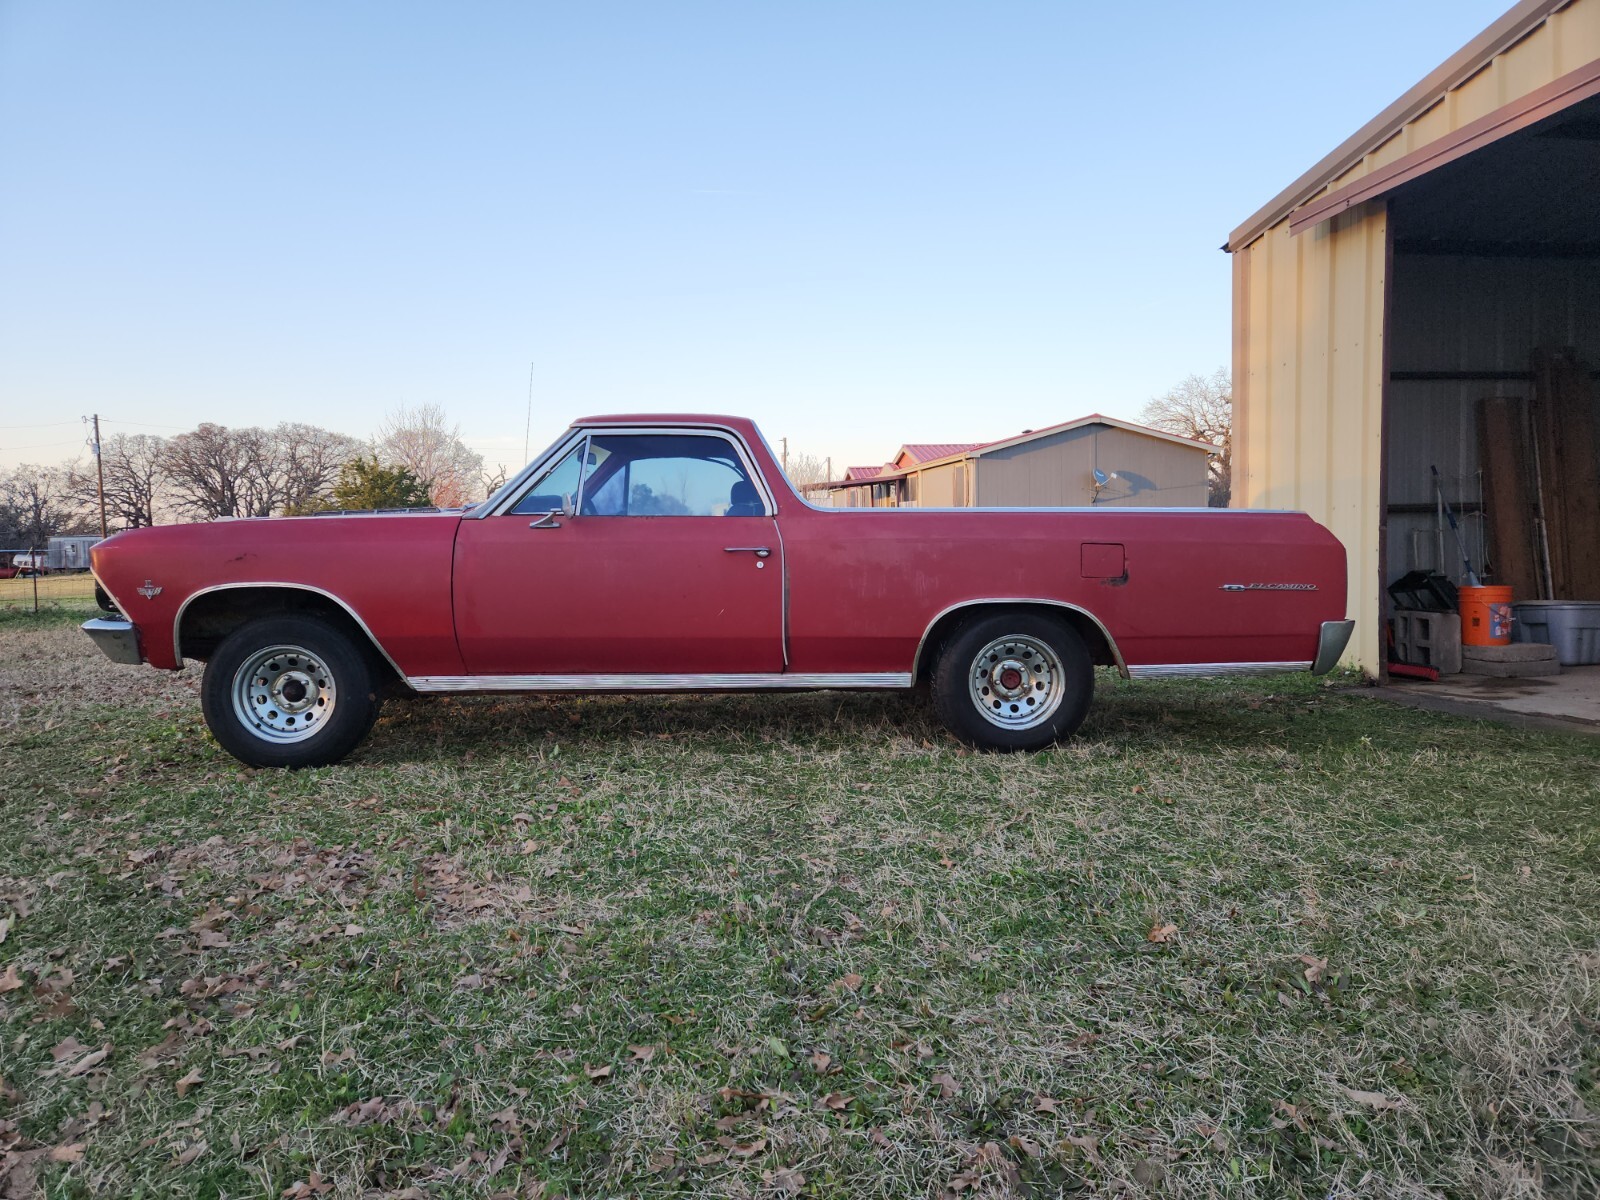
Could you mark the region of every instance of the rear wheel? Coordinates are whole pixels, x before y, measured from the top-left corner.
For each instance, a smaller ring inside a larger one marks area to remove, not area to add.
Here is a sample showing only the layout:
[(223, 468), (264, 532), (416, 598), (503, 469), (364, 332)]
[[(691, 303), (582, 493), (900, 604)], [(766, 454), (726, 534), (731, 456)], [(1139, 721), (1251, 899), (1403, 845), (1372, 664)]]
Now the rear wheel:
[(372, 668), (366, 654), (343, 633), (318, 617), (265, 617), (246, 623), (227, 636), (209, 657), (202, 684), (202, 705), (207, 725), (223, 748), (246, 764), (259, 767), (299, 767), (327, 765), (341, 760), (364, 739), (377, 717), (381, 705)]
[(979, 618), (958, 631), (944, 646), (931, 676), (935, 711), (945, 726), (963, 740), (983, 748), (1008, 751), (1040, 749), (1073, 733), (1085, 719), (1093, 696), (1093, 673), (1091, 659), (1081, 637), (1071, 627), (1039, 613), (1016, 611)]

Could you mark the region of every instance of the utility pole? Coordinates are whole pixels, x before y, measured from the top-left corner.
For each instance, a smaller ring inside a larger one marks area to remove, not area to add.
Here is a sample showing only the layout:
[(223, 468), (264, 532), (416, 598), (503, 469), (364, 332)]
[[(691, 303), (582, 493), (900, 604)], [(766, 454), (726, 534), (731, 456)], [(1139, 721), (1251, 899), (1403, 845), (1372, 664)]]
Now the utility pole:
[(788, 452), (787, 447), (787, 436), (781, 438), (782, 446), (782, 467), (786, 476), (788, 472), (787, 463), (787, 456)]
[(831, 461), (831, 455), (826, 457), (825, 476), (825, 480), (832, 482)]
[(103, 466), (99, 420), (97, 412), (93, 417), (93, 441), (92, 446), (96, 461), (97, 475), (97, 490), (99, 509), (101, 538), (108, 537), (108, 529), (104, 489)]

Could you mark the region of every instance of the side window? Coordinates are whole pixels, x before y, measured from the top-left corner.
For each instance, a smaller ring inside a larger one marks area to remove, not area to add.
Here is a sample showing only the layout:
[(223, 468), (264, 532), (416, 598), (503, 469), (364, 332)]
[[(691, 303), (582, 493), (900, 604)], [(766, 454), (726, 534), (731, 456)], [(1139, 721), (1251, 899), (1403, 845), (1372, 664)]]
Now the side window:
[(523, 515), (541, 514), (563, 509), (571, 511), (575, 506), (578, 493), (583, 452), (586, 442), (581, 442), (535, 481), (511, 510), (512, 514)]
[(765, 515), (760, 495), (732, 444), (718, 436), (671, 434), (598, 434), (591, 438), (593, 464), (584, 482), (581, 516), (684, 516)]

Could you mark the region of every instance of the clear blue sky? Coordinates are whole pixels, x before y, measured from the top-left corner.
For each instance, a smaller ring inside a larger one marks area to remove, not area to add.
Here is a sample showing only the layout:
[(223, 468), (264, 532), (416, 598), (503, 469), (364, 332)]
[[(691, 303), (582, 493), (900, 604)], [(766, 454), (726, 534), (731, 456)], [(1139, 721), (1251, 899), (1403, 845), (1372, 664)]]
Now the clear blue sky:
[(111, 431), (176, 432), (206, 419), (235, 426), (303, 420), (364, 437), (399, 403), (440, 403), (488, 461), (520, 465), (531, 362), (535, 450), (575, 416), (596, 411), (704, 410), (748, 414), (796, 448), (848, 461), (881, 462), (903, 441), (983, 440), (1097, 411), (1128, 417), (1182, 376), (1230, 361), (1230, 265), (1218, 246), (1235, 225), (1496, 17), (1510, 0), (1346, 0), (1335, 8), (1272, 2), (1107, 4), (840, 0), (515, 3), (202, 3), (0, 0), (0, 465), (67, 458), (81, 443), (76, 425), (14, 428), (102, 412)]

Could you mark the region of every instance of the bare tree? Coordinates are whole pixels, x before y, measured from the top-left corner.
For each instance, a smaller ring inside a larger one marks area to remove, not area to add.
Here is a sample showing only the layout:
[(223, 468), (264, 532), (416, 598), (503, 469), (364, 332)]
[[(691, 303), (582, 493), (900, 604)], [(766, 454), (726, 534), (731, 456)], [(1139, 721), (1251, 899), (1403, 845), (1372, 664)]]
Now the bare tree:
[(247, 431), (236, 431), (211, 423), (202, 423), (192, 432), (179, 435), (170, 440), (164, 461), (175, 503), (189, 515), (202, 519), (249, 515), (246, 479), (253, 451)]
[[(162, 499), (167, 477), (166, 466), (167, 440), (153, 435), (118, 433), (101, 441), (101, 460), (108, 525), (115, 528), (138, 528), (155, 524), (157, 508)], [(98, 480), (91, 461), (87, 468), (71, 470), (68, 483), (75, 498), (84, 508), (98, 508)]]
[(827, 480), (826, 460), (816, 455), (803, 452), (791, 452), (787, 457), (785, 468), (787, 476), (796, 487), (803, 490), (810, 485), (821, 483)]
[(299, 423), (283, 423), (269, 433), (272, 463), (271, 472), (281, 494), (273, 506), (276, 511), (308, 510), (329, 500), (346, 464), (361, 457), (365, 448), (363, 443), (352, 437), (317, 427)]
[(1151, 399), (1141, 412), (1140, 419), (1152, 427), (1211, 444), (1218, 448), (1209, 465), (1209, 506), (1224, 508), (1229, 506), (1231, 490), (1232, 387), (1230, 373), (1223, 367), (1206, 376), (1191, 374), (1163, 395)]
[(425, 404), (412, 408), (403, 406), (386, 418), (373, 443), (378, 459), (386, 466), (407, 468), (427, 486), (433, 503), (441, 507), (455, 507), (475, 499), (484, 469), (482, 457), (469, 449), (461, 442), (459, 425), (449, 425), (445, 411), (439, 405)]
[(491, 496), (506, 484), (510, 476), (508, 468), (505, 463), (499, 463), (492, 472), (485, 468), (481, 477), (481, 488), (484, 496)]
[(269, 431), (258, 428), (233, 429), (205, 422), (192, 432), (170, 439), (163, 462), (176, 504), (190, 515), (206, 520), (224, 516), (266, 516), (289, 509), (308, 511), (330, 496), (342, 465), (359, 456), (363, 446), (356, 439), (306, 424), (284, 423)]
[(97, 524), (90, 522), (74, 496), (68, 481), (71, 466), (42, 466), (34, 464), (22, 464), (0, 475), (0, 516), (4, 517), (9, 543), (24, 548), (43, 547), (52, 535), (97, 531)]

